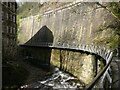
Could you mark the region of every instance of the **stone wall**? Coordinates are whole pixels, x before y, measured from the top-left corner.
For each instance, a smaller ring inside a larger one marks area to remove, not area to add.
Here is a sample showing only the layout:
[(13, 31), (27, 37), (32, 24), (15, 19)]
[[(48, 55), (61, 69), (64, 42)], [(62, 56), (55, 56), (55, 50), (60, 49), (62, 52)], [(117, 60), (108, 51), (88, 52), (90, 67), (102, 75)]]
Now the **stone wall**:
[[(55, 44), (58, 42), (75, 43), (80, 43), (89, 44), (94, 43), (99, 39), (108, 39), (105, 37), (110, 37), (112, 32), (112, 30), (103, 31), (98, 34), (97, 32), (100, 26), (103, 26), (111, 22), (113, 22), (114, 18), (113, 17), (109, 12), (102, 8), (98, 8), (96, 3), (80, 3), (76, 5), (75, 5), (60, 9), (53, 10), (53, 11), (46, 12), (42, 14), (38, 14), (37, 16), (33, 16), (23, 19), (21, 24), (19, 36), (18, 38), (20, 43), (25, 43), (30, 40), (30, 38), (34, 37), (35, 34), (45, 26), (52, 32), (53, 36), (53, 44)], [(43, 36), (47, 37), (47, 34)], [(111, 21), (109, 20), (110, 18), (111, 20)], [(102, 43), (101, 43), (99, 44), (104, 44)], [(38, 41), (39, 42), (40, 38)]]
[[(73, 51), (62, 50), (54, 49), (52, 51), (51, 58), (51, 62), (50, 60), (51, 65), (59, 67), (59, 68), (72, 74), (78, 78), (78, 79), (86, 84), (89, 84), (93, 79), (96, 75), (97, 71), (98, 73), (104, 65), (102, 61), (101, 63), (101, 60), (94, 55), (88, 54), (89, 53), (85, 53)], [(98, 64), (100, 65), (96, 65), (96, 61)]]
[[(113, 32), (110, 30), (106, 31), (102, 31), (102, 32), (98, 34), (97, 32), (100, 26), (104, 25), (109, 22), (109, 23), (113, 21), (114, 19), (111, 14), (105, 10), (101, 8), (98, 8), (96, 4), (94, 3), (78, 3), (78, 4), (60, 9), (56, 9), (50, 12), (45, 12), (45, 13), (34, 16), (29, 17), (22, 20), (20, 30), (18, 37), (19, 43), (22, 44), (29, 44), (34, 43), (36, 44), (48, 42), (53, 43), (53, 45), (57, 45), (57, 42), (70, 43), (74, 43), (93, 44), (98, 38), (101, 39), (106, 37), (110, 37)], [(96, 58), (96, 56), (95, 55), (78, 52), (63, 50), (52, 49), (52, 52), (51, 49), (48, 56), (47, 49), (40, 49), (28, 48), (29, 53), (34, 57), (38, 58), (38, 61), (36, 61), (37, 65), (39, 61), (39, 63), (44, 63), (47, 61), (53, 65), (58, 67), (63, 70), (71, 73), (86, 84), (90, 83), (93, 79), (96, 74), (96, 72), (100, 71), (100, 67), (104, 66), (103, 61), (102, 59)], [(98, 66), (94, 66), (97, 60)], [(108, 19), (111, 18), (111, 21)]]
[(70, 73), (76, 77), (82, 82), (86, 84), (89, 84), (94, 78), (99, 71), (103, 68), (105, 64), (103, 59), (100, 57), (99, 57), (96, 55), (84, 52), (74, 51), (70, 50), (54, 49), (46, 48), (30, 47), (23, 47), (19, 50), (21, 50), (21, 53), (18, 53), (24, 57), (24, 60), (28, 61), (37, 66), (38, 67), (40, 67), (47, 70), (54, 71), (55, 67), (59, 67), (62, 70)]

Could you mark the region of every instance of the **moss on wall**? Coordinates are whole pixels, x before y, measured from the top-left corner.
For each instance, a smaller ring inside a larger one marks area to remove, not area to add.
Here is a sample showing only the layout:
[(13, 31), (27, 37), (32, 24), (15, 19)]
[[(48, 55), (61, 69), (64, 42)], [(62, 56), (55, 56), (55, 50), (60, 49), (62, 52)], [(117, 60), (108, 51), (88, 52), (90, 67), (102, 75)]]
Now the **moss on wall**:
[(33, 36), (45, 25), (50, 29), (53, 34), (54, 38), (53, 44), (55, 45), (58, 43), (56, 42), (74, 43), (78, 43), (89, 44), (93, 43), (94, 44), (98, 44), (102, 46), (107, 46), (113, 49), (117, 47), (120, 44), (116, 42), (120, 41), (119, 40), (120, 30), (119, 29), (120, 25), (117, 21), (106, 9), (97, 7), (97, 4), (93, 3), (81, 3), (81, 4), (72, 8), (70, 7), (63, 10), (59, 10), (54, 13), (54, 12), (47, 14), (46, 15), (42, 14), (39, 16), (37, 15), (33, 17), (27, 18), (22, 21), (20, 29), (20, 33), (19, 37), (20, 37), (19, 41), (23, 43), (27, 42)]
[[(65, 50), (54, 49), (50, 50), (52, 49), (41, 48), (37, 49), (39, 48), (34, 48), (30, 47), (32, 48), (25, 48), (21, 51), (23, 52), (24, 49), (24, 56), (28, 56), (30, 57), (29, 61), (33, 64), (39, 67), (41, 67), (45, 69), (49, 69), (48, 68), (51, 70), (54, 70), (53, 66), (59, 67), (62, 70), (68, 72), (72, 74), (76, 77), (81, 81), (85, 83), (85, 84), (89, 84), (94, 78), (96, 75), (96, 71), (97, 73), (104, 67), (103, 60), (101, 58), (97, 58), (96, 56), (91, 54), (87, 54), (84, 52), (71, 51)], [(52, 68), (51, 69), (49, 68), (50, 64)], [(96, 63), (97, 60), (98, 65), (95, 65)]]
[[(52, 52), (51, 57), (51, 61), (50, 61), (52, 65), (56, 66), (60, 68), (65, 71), (69, 72), (75, 76), (79, 78), (78, 79), (86, 84), (90, 83), (93, 79), (95, 75), (96, 69), (95, 65), (94, 67), (95, 61), (99, 60), (94, 56), (96, 55), (87, 54), (78, 52), (77, 52), (62, 50), (53, 49)], [(103, 66), (102, 61), (101, 62), (99, 61), (99, 66), (97, 66), (99, 70), (100, 71)]]
[(37, 17), (38, 21), (40, 21), (41, 15), (38, 15), (38, 19)]
[[(24, 19), (21, 25), (21, 36), (20, 41), (23, 43), (25, 43), (30, 39), (45, 25), (50, 29), (53, 34), (54, 39), (53, 41), (53, 45), (57, 45), (59, 43), (57, 42), (74, 43), (92, 44), (91, 43), (102, 45), (107, 45), (109, 40), (113, 42), (114, 43), (113, 46), (115, 46), (117, 41), (118, 40), (110, 40), (114, 31), (111, 30), (113, 29), (101, 30), (103, 29), (107, 29), (100, 26), (108, 26), (109, 19), (111, 18), (111, 22), (115, 21), (114, 20), (114, 17), (108, 12), (105, 9), (97, 8), (97, 5), (93, 3), (81, 3), (80, 5), (70, 8), (72, 7), (70, 7), (66, 9), (54, 12), (52, 12), (46, 15), (41, 15), (40, 20), (41, 21), (35, 20), (39, 18), (38, 17), (28, 18)], [(50, 61), (52, 65), (56, 66), (65, 71), (67, 71), (71, 73), (75, 76), (76, 76), (82, 81), (87, 84), (91, 82), (95, 75), (94, 66), (95, 60), (97, 60), (94, 55), (70, 51), (61, 50), (53, 49), (51, 53), (51, 61)], [(98, 64), (102, 65), (102, 61), (100, 60), (99, 60)], [(101, 66), (100, 66), (98, 70), (99, 72), (100, 70)], [(99, 31), (100, 32), (96, 34), (97, 31)], [(116, 35), (115, 38), (117, 39)], [(43, 56), (40, 57), (44, 57), (44, 54)], [(39, 40), (38, 43), (40, 43)], [(34, 19), (34, 24), (33, 22)]]
[(112, 21), (103, 25), (98, 26), (98, 28), (96, 32), (97, 36), (94, 40), (93, 42), (96, 44), (107, 46), (112, 50), (114, 50), (114, 49), (119, 47), (120, 43), (119, 41), (120, 39), (120, 34), (119, 36), (120, 30), (120, 22), (116, 20), (115, 20), (113, 21)]

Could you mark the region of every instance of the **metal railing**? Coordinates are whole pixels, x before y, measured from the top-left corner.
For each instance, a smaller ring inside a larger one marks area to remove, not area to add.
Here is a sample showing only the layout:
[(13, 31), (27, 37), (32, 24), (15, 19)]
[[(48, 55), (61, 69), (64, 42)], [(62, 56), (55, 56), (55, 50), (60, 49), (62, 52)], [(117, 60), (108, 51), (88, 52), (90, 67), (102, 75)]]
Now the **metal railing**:
[(91, 83), (84, 88), (88, 89), (92, 89), (95, 85), (96, 82), (100, 79), (101, 79), (100, 82), (100, 88), (103, 88), (103, 83), (106, 76), (110, 84), (111, 82), (112, 84), (112, 79), (109, 73), (109, 70), (111, 70), (110, 68), (110, 64), (112, 60), (113, 52), (112, 52), (108, 49), (105, 48), (107, 47), (102, 47), (95, 45), (77, 44), (79, 43), (65, 43), (59, 42), (55, 44), (46, 42), (42, 43), (34, 42), (35, 43), (25, 44), (22, 46), (35, 46), (44, 47), (59, 48), (69, 49), (80, 50), (91, 53), (93, 53), (100, 56), (104, 59), (106, 60), (106, 64), (104, 68), (100, 71)]

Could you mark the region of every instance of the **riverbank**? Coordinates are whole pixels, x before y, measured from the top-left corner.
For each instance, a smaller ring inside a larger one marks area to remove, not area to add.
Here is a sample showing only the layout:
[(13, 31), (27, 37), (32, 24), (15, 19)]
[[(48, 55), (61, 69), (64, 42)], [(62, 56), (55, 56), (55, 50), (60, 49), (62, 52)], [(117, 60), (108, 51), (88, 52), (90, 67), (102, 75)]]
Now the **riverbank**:
[(33, 64), (27, 61), (23, 60), (18, 59), (20, 60), (7, 61), (3, 63), (3, 65), (2, 70), (3, 68), (2, 77), (3, 89), (12, 89), (10, 88), (14, 89), (17, 88), (15, 89), (22, 87), (22, 86), (26, 86), (27, 84), (27, 88), (30, 88), (34, 86), (35, 85), (37, 85), (36, 81), (38, 80), (42, 80), (40, 79), (42, 78), (46, 75), (50, 73), (49, 72), (40, 68), (39, 68), (34, 65), (31, 65)]
[(22, 66), (18, 63), (15, 62), (17, 61), (4, 61), (2, 67), (2, 87), (4, 90), (11, 89), (17, 89), (18, 88), (25, 83), (26, 80), (29, 75), (29, 73), (24, 67), (20, 67)]
[(51, 89), (49, 90), (60, 89), (67, 89), (65, 90), (73, 89), (74, 90), (79, 89), (83, 89), (85, 86), (86, 85), (82, 82), (78, 80), (79, 79), (70, 74), (66, 72), (59, 70), (59, 68), (55, 67), (55, 71), (53, 73), (46, 75), (44, 75), (44, 77), (40, 79), (40, 78), (34, 82), (30, 83), (32, 84), (27, 84), (23, 86), (20, 87), (23, 88), (34, 88), (35, 89), (36, 88), (41, 90), (48, 89), (48, 90)]
[(20, 87), (24, 87), (31, 88), (35, 85), (37, 85), (37, 80), (41, 80), (45, 75), (49, 74), (49, 72), (41, 68), (37, 67), (31, 63), (27, 61), (23, 60), (22, 60), (18, 62), (21, 64), (20, 65), (26, 69), (29, 73), (29, 75), (26, 80), (24, 85)]

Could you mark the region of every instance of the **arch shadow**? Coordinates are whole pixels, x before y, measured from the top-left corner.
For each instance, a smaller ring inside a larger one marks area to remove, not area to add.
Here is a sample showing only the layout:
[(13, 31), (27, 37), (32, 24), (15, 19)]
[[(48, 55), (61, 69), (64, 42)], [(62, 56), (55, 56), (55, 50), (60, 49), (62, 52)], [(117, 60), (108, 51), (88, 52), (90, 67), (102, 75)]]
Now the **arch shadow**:
[[(50, 61), (51, 53), (52, 49), (51, 48), (39, 47), (23, 47), (23, 50), (24, 60), (27, 60), (33, 64), (44, 69), (45, 69), (49, 70), (50, 66)], [(39, 30), (31, 39), (24, 44), (25, 45), (34, 45), (32, 46), (36, 45), (40, 45), (42, 43), (53, 43), (53, 39), (54, 39), (52, 31), (45, 25), (46, 26), (44, 26), (41, 28)]]
[(33, 44), (37, 44), (38, 45), (42, 43), (53, 43), (53, 38), (54, 38), (51, 30), (45, 25), (31, 38), (31, 39), (24, 44), (26, 45)]

